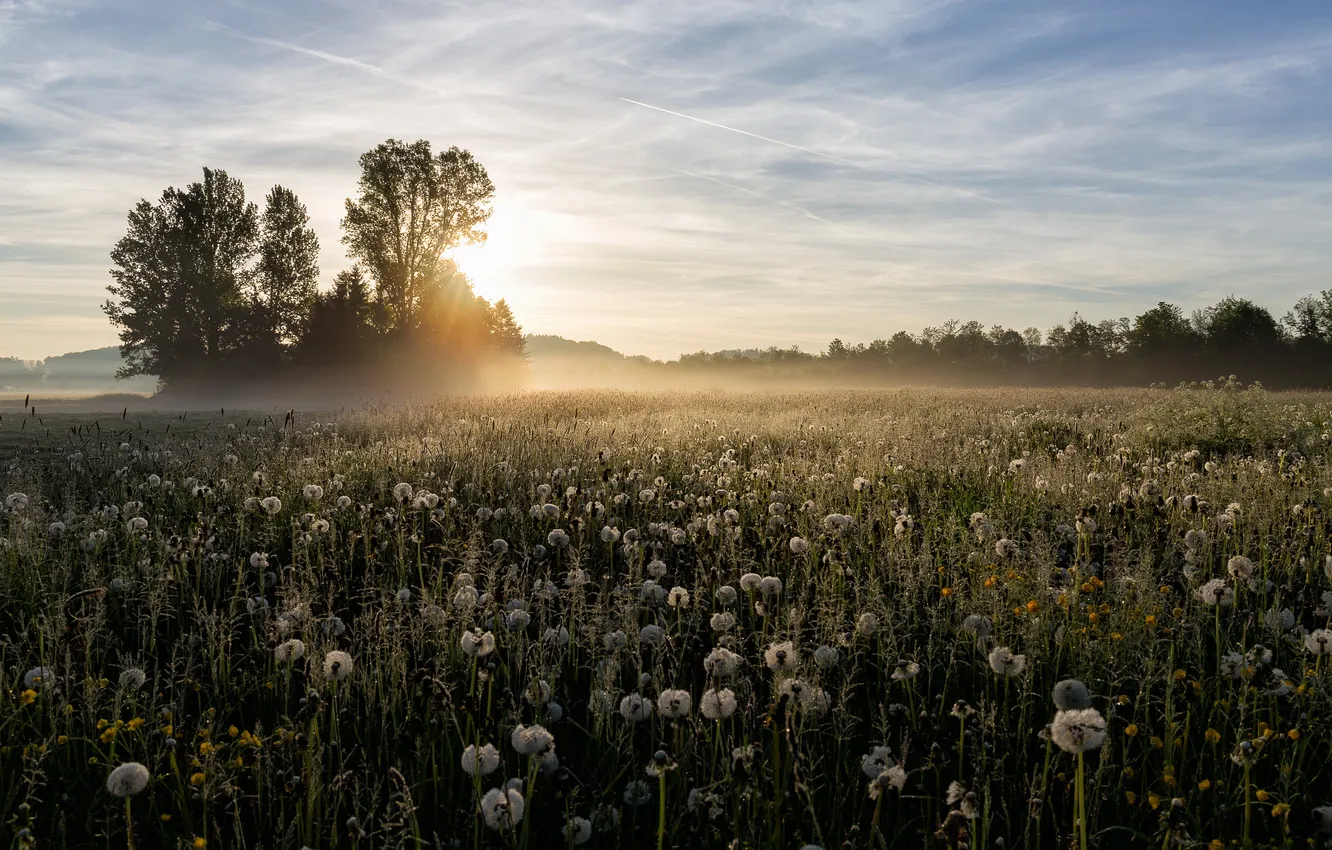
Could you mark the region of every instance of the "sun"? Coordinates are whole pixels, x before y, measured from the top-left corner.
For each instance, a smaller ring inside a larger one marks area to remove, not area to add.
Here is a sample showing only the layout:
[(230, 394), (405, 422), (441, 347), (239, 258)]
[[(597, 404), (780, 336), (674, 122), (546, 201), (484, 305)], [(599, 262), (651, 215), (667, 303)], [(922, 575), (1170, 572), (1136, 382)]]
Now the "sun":
[(484, 242), (457, 246), (448, 255), (471, 281), (476, 294), (492, 301), (502, 298), (513, 300), (517, 266), (523, 261), (529, 247), (519, 233), (514, 214), (508, 207), (495, 210), (486, 227), (488, 239)]

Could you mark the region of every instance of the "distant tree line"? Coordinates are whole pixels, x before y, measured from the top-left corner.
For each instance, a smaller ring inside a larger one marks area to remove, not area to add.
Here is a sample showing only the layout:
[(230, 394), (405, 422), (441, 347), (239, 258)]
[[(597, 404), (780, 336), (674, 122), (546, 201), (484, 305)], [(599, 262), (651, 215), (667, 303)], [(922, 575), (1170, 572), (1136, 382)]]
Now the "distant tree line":
[(868, 344), (849, 345), (835, 338), (822, 353), (804, 353), (797, 348), (695, 353), (681, 357), (679, 366), (697, 369), (727, 368), (784, 377), (839, 377), (870, 382), (974, 384), (1009, 383), (1021, 384), (1140, 385), (1208, 380), (1227, 373), (1275, 387), (1332, 387), (1332, 289), (1300, 299), (1282, 319), (1248, 299), (1231, 296), (1187, 316), (1179, 306), (1163, 302), (1136, 317), (1092, 322), (1075, 313), (1069, 321), (1044, 332), (1034, 327), (1020, 331), (996, 325), (987, 328), (980, 322), (951, 320), (913, 335), (904, 331)]
[(268, 192), (262, 211), (247, 199), (242, 183), (221, 170), (204, 168), (202, 181), (164, 191), (157, 203), (142, 200), (129, 212), (127, 232), (111, 252), (113, 282), (103, 309), (118, 330), (125, 364), (118, 376), (154, 375), (163, 388), (207, 389), (242, 382), (260, 383), (284, 376), (299, 379), (317, 375), (393, 375), (409, 379), (459, 372), (496, 360), (519, 362), (524, 356), (523, 332), (504, 299), (492, 304), (478, 296), (447, 254), (456, 246), (483, 241), (495, 189), (483, 166), (468, 152), (454, 147), (436, 154), (426, 140), (408, 144), (391, 138), (360, 157), (359, 195), (346, 201), (342, 240), (355, 265), (337, 275), (328, 291), (318, 288), (320, 246), (306, 208), (293, 191), (280, 185)]

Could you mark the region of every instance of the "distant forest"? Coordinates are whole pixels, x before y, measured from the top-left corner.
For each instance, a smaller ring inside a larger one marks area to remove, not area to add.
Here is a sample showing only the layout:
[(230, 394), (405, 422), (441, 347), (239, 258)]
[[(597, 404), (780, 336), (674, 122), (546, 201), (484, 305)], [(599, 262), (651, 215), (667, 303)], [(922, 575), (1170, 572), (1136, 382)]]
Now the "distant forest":
[(495, 188), (481, 163), (457, 147), (435, 154), (428, 141), (405, 143), (391, 139), (360, 156), (359, 196), (346, 200), (342, 241), (356, 265), (337, 275), (329, 291), (318, 290), (320, 248), (305, 206), (292, 190), (279, 185), (268, 191), (262, 211), (247, 199), (242, 182), (221, 170), (204, 168), (202, 181), (164, 191), (156, 203), (143, 199), (129, 212), (127, 233), (111, 251), (113, 284), (103, 310), (120, 333), (121, 377), (153, 376), (161, 389), (197, 392), (332, 378), (344, 382), (434, 388), (466, 385), (466, 378), (484, 365), (522, 363), (523, 333), (505, 301), (486, 302), (446, 255), (454, 246), (483, 241)]
[(1332, 387), (1332, 289), (1300, 299), (1281, 320), (1251, 300), (1231, 296), (1187, 316), (1180, 307), (1163, 302), (1133, 319), (1090, 321), (1077, 315), (1045, 333), (1035, 327), (1019, 331), (996, 325), (986, 328), (980, 321), (949, 321), (916, 334), (900, 331), (889, 338), (850, 346), (835, 338), (823, 353), (806, 353), (797, 348), (695, 353), (680, 357), (679, 366), (690, 371), (728, 370), (737, 375), (819, 379), (835, 378), (848, 383), (885, 383), (977, 385), (994, 384), (1124, 386), (1200, 382), (1231, 374), (1275, 388)]

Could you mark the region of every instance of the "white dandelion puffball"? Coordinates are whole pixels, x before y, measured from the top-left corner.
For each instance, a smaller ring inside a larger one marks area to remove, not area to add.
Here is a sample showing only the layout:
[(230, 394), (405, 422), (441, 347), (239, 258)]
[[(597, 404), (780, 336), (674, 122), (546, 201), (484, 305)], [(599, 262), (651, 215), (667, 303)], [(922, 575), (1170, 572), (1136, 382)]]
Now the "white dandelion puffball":
[(769, 576), (761, 579), (759, 586), (759, 593), (766, 598), (770, 598), (781, 595), (783, 588), (783, 583), (780, 578)]
[(645, 699), (636, 691), (622, 698), (619, 708), (620, 714), (627, 720), (631, 722), (640, 722), (649, 718), (654, 710), (651, 702)]
[(575, 816), (565, 824), (564, 835), (569, 842), (576, 846), (580, 846), (589, 842), (593, 833), (593, 829), (591, 821), (583, 817)]
[(1016, 655), (1007, 647), (997, 647), (989, 653), (988, 662), (994, 672), (1003, 676), (1011, 678), (1021, 675), (1026, 666), (1026, 659), (1024, 655)]
[(326, 654), (323, 663), (323, 669), (325, 680), (336, 680), (341, 681), (351, 675), (354, 671), (354, 663), (352, 657), (344, 651), (334, 650)]
[(1056, 708), (1062, 711), (1090, 709), (1092, 704), (1091, 697), (1085, 684), (1075, 679), (1065, 679), (1057, 683), (1051, 695)]
[(862, 757), (861, 768), (865, 776), (872, 779), (876, 778), (897, 763), (892, 756), (891, 748), (881, 745), (873, 747), (869, 753)]
[(539, 755), (554, 748), (554, 736), (542, 726), (536, 724), (529, 726), (518, 725), (511, 734), (511, 743), (516, 752), (522, 755)]
[(468, 746), (464, 751), (461, 757), (461, 768), (470, 776), (485, 776), (494, 772), (500, 765), (500, 754), (493, 744), (486, 744), (480, 748), (473, 744)]
[(868, 637), (872, 636), (879, 630), (880, 622), (878, 616), (871, 612), (861, 613), (857, 620), (856, 627), (857, 634), (863, 637)]
[(1230, 558), (1227, 564), (1227, 572), (1231, 577), (1239, 579), (1247, 579), (1251, 577), (1255, 568), (1254, 564), (1248, 557), (1238, 555)]
[(667, 603), (669, 607), (676, 608), (688, 608), (690, 604), (691, 598), (689, 593), (684, 587), (676, 586), (671, 589), (667, 596)]
[(826, 645), (821, 645), (814, 651), (814, 659), (817, 666), (822, 669), (829, 669), (836, 666), (840, 659), (840, 653), (836, 648)]
[(658, 697), (658, 709), (660, 714), (667, 719), (678, 719), (687, 717), (690, 713), (692, 708), (692, 696), (687, 690), (679, 690), (665, 689)]
[(514, 829), (522, 820), (525, 809), (525, 802), (521, 793), (516, 788), (490, 789), (481, 799), (481, 808), (483, 818), (488, 828), (497, 831)]
[(393, 493), (395, 500), (401, 503), (405, 503), (413, 495), (414, 489), (411, 484), (403, 482), (394, 486)]
[(727, 688), (720, 689), (709, 689), (705, 691), (700, 699), (699, 711), (707, 719), (714, 721), (729, 718), (737, 709), (737, 700), (734, 692)]
[(488, 631), (480, 634), (476, 634), (470, 630), (466, 630), (460, 638), (460, 646), (465, 655), (472, 657), (481, 657), (487, 655), (495, 649), (495, 643), (494, 634)]
[(1209, 581), (1200, 587), (1197, 592), (1199, 598), (1205, 604), (1212, 607), (1231, 607), (1234, 603), (1234, 591), (1223, 579), (1217, 578)]
[(735, 616), (727, 612), (721, 612), (711, 616), (709, 623), (710, 627), (715, 631), (720, 632), (727, 632), (736, 626), (736, 620)]
[(793, 643), (787, 640), (770, 645), (764, 652), (765, 665), (774, 672), (782, 672), (791, 671), (797, 668), (799, 664), (799, 655)]
[(260, 505), (267, 514), (272, 515), (279, 513), (282, 509), (282, 503), (280, 499), (272, 495), (261, 500)]
[(323, 498), (324, 492), (323, 488), (315, 484), (309, 484), (304, 487), (302, 492), (305, 499), (311, 501), (317, 501)]
[(274, 653), (275, 660), (281, 664), (288, 664), (301, 660), (305, 655), (306, 647), (302, 640), (292, 638), (280, 644), (275, 648)]
[(740, 587), (744, 592), (751, 593), (759, 589), (760, 585), (763, 580), (761, 576), (755, 573), (746, 573), (740, 577)]
[(56, 680), (54, 671), (46, 667), (34, 667), (26, 672), (23, 679), (25, 689), (43, 690), (54, 686)]
[(106, 782), (106, 789), (113, 796), (120, 798), (125, 798), (142, 792), (147, 786), (150, 780), (150, 773), (145, 766), (137, 762), (126, 762), (115, 768), (108, 776)]
[(1106, 722), (1100, 713), (1093, 708), (1058, 711), (1051, 725), (1051, 738), (1057, 746), (1069, 753), (1083, 753), (1099, 749), (1107, 737), (1107, 727)]
[(715, 595), (718, 603), (724, 607), (731, 607), (735, 605), (738, 599), (738, 595), (734, 587), (729, 585), (725, 585), (718, 588)]
[(792, 553), (803, 556), (809, 552), (810, 546), (808, 541), (800, 537), (793, 537), (789, 543), (789, 547)]
[(744, 659), (739, 655), (724, 647), (717, 647), (710, 652), (704, 661), (705, 671), (711, 676), (718, 679), (725, 679), (736, 675)]
[(124, 670), (119, 677), (118, 683), (119, 687), (122, 691), (136, 691), (143, 687), (147, 679), (147, 674), (141, 669), (136, 667), (132, 667)]
[(1332, 630), (1324, 628), (1312, 631), (1305, 637), (1305, 647), (1307, 651), (1316, 656), (1332, 654)]

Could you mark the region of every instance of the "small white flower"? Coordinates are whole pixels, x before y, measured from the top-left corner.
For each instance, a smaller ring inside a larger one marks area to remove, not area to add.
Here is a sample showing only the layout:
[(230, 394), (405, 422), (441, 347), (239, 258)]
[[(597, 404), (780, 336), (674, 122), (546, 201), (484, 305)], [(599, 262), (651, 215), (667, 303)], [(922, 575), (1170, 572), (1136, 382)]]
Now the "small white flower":
[(281, 500), (274, 496), (270, 496), (261, 500), (260, 505), (267, 514), (272, 515), (279, 513), (282, 509), (282, 504)]

